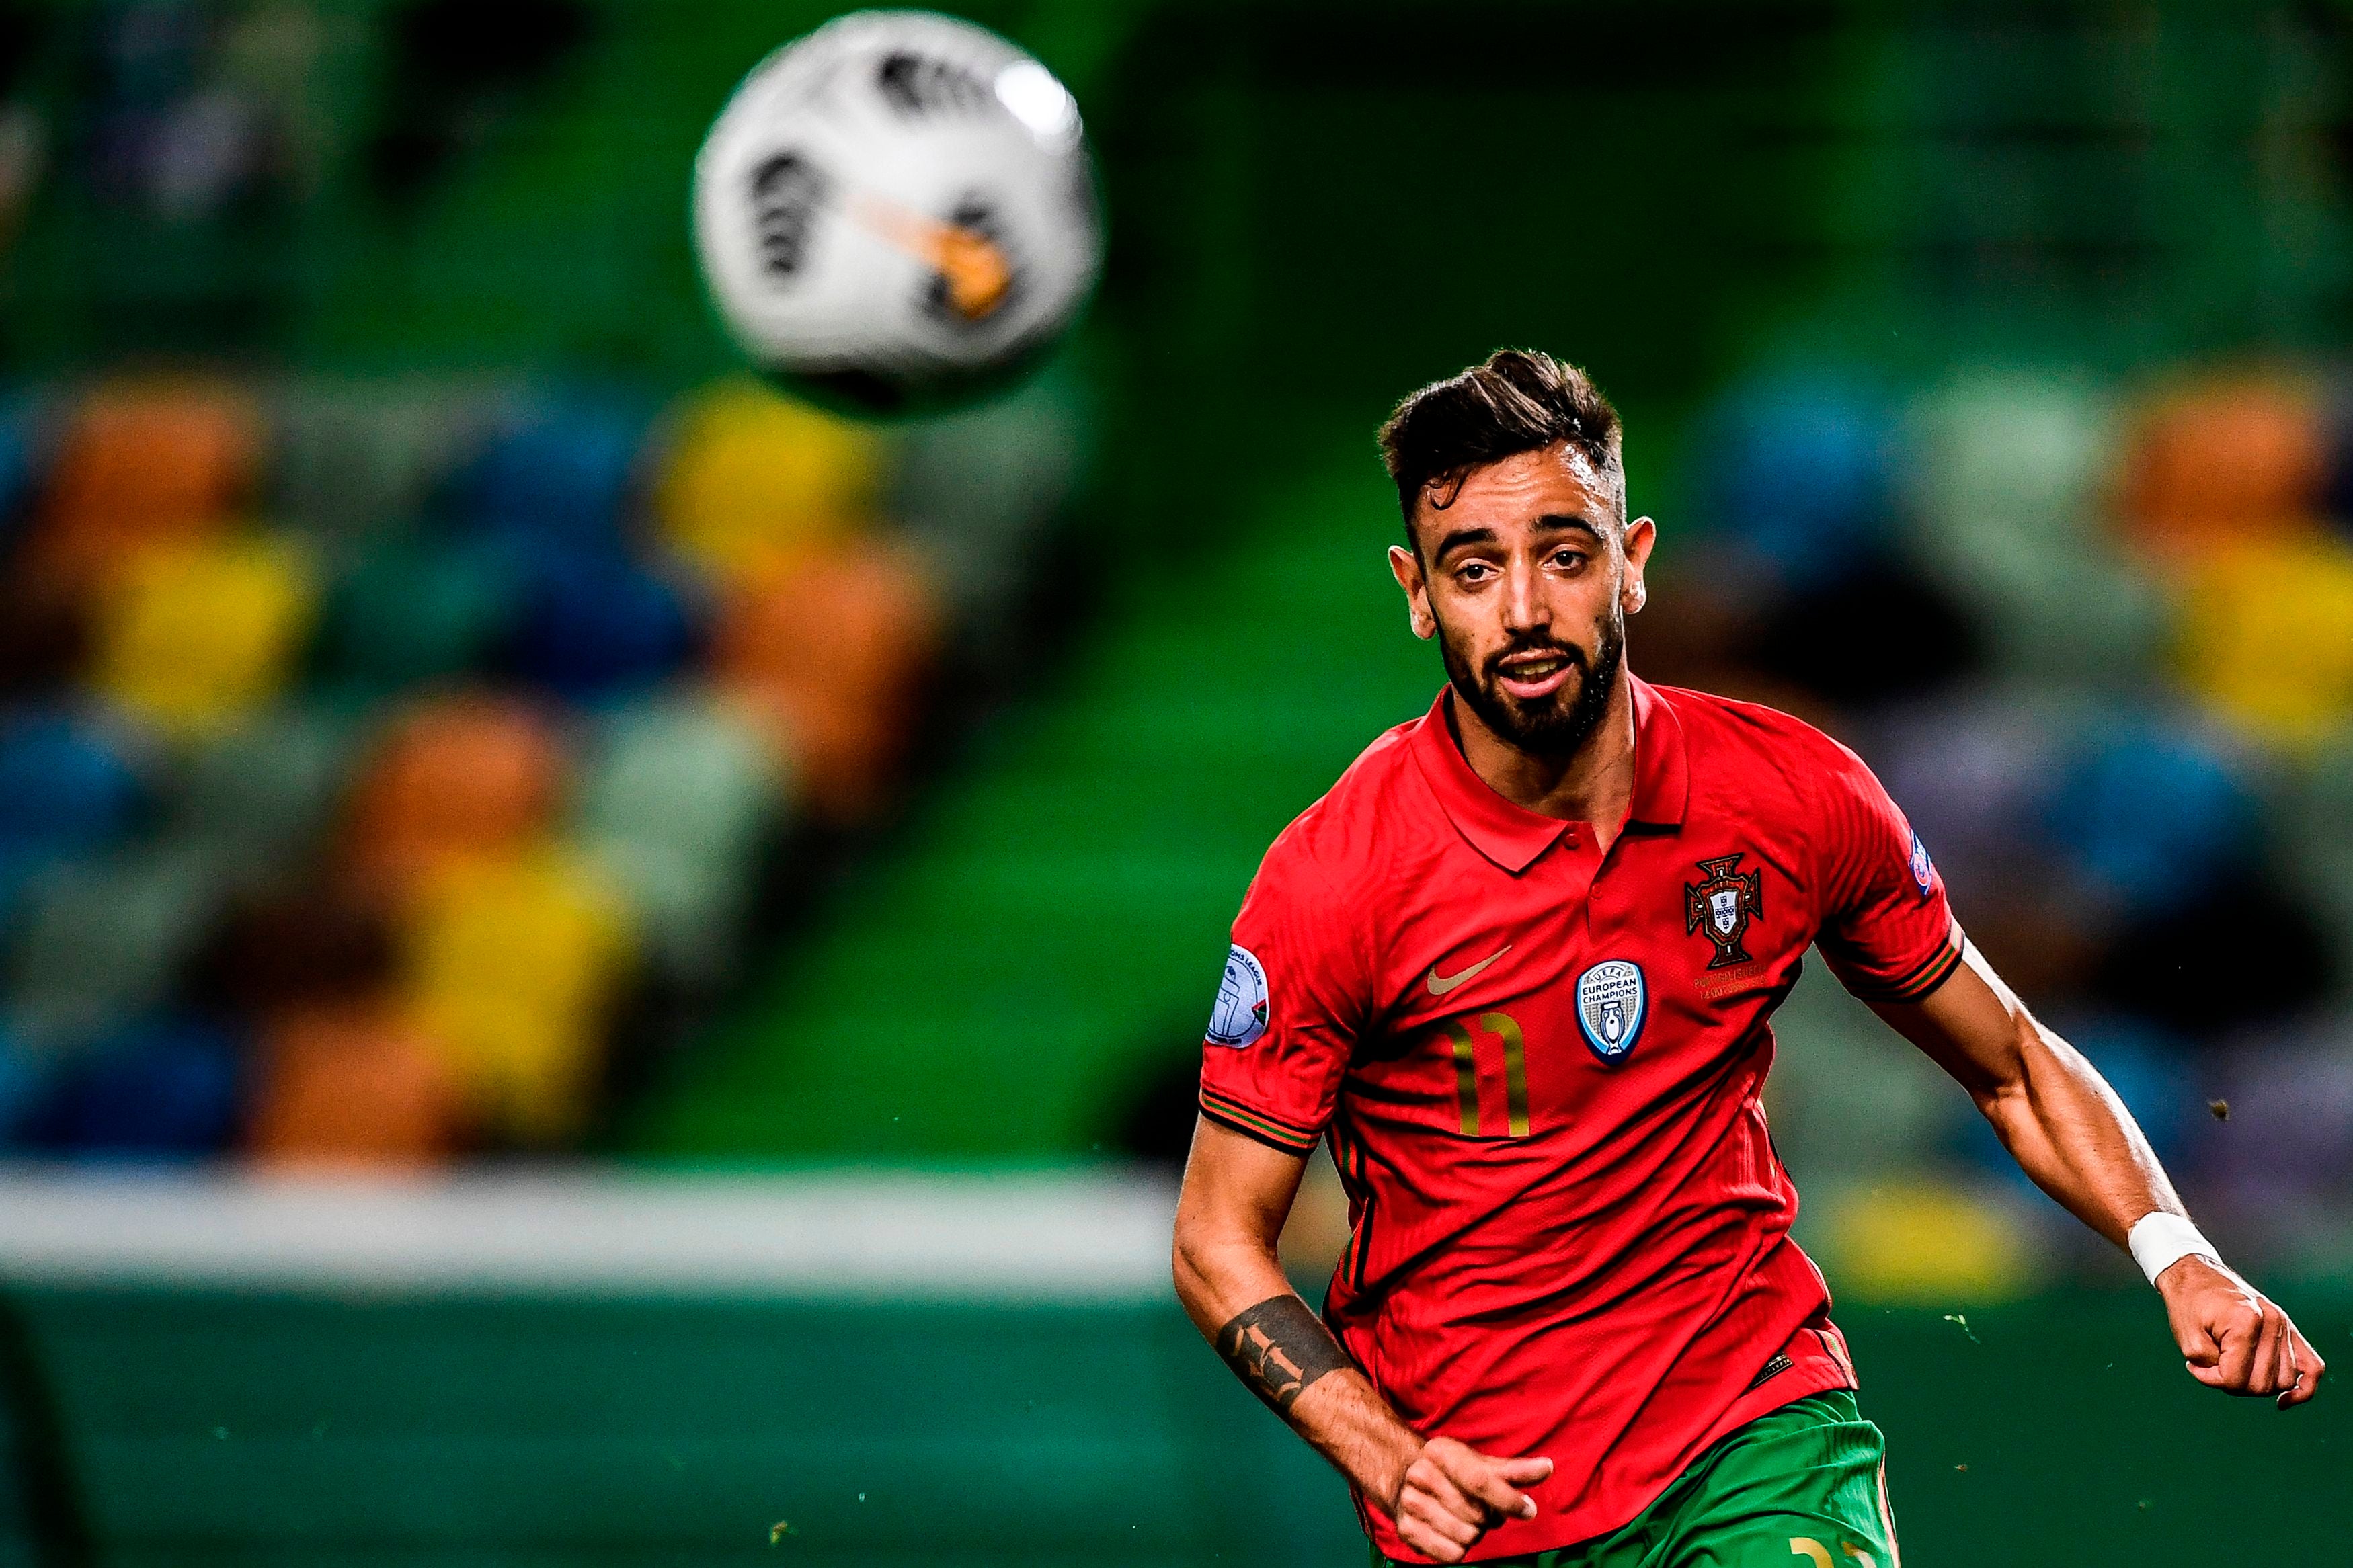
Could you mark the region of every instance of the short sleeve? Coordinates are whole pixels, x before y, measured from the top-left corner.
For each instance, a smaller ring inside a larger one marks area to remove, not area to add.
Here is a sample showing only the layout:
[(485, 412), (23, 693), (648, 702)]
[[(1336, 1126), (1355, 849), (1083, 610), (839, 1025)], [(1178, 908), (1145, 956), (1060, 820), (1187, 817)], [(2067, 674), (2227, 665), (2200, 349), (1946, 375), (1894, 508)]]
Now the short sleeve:
[(1341, 1079), (1366, 1008), (1356, 944), (1360, 932), (1331, 873), (1300, 850), (1288, 832), (1270, 850), (1244, 900), (1205, 1035), (1199, 1100), (1203, 1116), (1285, 1152), (1311, 1152), (1332, 1117)]
[(1938, 987), (1961, 963), (1963, 937), (1949, 907), (1944, 883), (1921, 839), (1869, 768), (1852, 752), (1835, 744), (1822, 776), (1817, 874), (1821, 896), (1818, 941), (1828, 963), (1848, 990), (1868, 1003), (1918, 1001)]

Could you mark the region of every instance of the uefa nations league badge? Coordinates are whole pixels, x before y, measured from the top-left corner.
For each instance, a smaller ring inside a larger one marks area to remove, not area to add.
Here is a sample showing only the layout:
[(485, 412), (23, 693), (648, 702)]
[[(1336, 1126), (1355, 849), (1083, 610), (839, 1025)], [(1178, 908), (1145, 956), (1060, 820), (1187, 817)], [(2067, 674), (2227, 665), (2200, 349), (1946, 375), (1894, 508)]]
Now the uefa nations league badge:
[(1230, 947), (1206, 1036), (1208, 1044), (1235, 1048), (1247, 1047), (1264, 1034), (1269, 1015), (1267, 981), (1262, 965), (1249, 950), (1236, 943)]
[(1577, 982), (1576, 1005), (1580, 1027), (1589, 1047), (1605, 1062), (1614, 1062), (1627, 1054), (1636, 1043), (1647, 1014), (1646, 983), (1639, 965), (1630, 961), (1612, 960), (1597, 963), (1584, 972)]

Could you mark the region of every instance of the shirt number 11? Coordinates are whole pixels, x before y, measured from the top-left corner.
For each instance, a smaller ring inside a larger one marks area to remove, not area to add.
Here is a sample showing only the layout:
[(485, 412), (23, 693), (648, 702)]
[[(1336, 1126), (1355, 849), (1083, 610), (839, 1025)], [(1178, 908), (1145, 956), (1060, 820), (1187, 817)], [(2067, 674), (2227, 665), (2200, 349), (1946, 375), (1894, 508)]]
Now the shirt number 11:
[(1529, 1134), (1528, 1096), (1524, 1035), (1518, 1023), (1506, 1013), (1490, 1012), (1476, 1016), (1477, 1029), (1500, 1040), (1504, 1070), (1507, 1133), (1490, 1135), (1484, 1131), (1476, 1063), (1476, 1046), (1471, 1027), (1461, 1018), (1447, 1019), (1438, 1026), (1451, 1042), (1462, 1135), (1474, 1137), (1501, 1136), (1522, 1137)]

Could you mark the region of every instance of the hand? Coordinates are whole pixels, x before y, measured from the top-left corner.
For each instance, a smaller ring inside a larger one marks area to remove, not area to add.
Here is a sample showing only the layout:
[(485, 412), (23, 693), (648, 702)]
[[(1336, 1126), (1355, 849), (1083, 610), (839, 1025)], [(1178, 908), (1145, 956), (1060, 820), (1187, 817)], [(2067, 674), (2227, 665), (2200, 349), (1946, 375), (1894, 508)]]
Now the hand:
[(2158, 1276), (2157, 1284), (2167, 1303), (2170, 1323), (2191, 1376), (2205, 1384), (2238, 1395), (2275, 1395), (2278, 1408), (2285, 1409), (2311, 1399), (2325, 1371), (2325, 1363), (2284, 1313), (2233, 1271), (2194, 1254), (2169, 1266)]
[(1507, 1519), (1534, 1519), (1538, 1510), (1535, 1500), (1517, 1489), (1542, 1481), (1554, 1471), (1551, 1459), (1540, 1458), (1496, 1458), (1481, 1454), (1459, 1442), (1441, 1437), (1430, 1439), (1406, 1469), (1391, 1510), (1402, 1542), (1439, 1563), (1458, 1563), (1487, 1530)]

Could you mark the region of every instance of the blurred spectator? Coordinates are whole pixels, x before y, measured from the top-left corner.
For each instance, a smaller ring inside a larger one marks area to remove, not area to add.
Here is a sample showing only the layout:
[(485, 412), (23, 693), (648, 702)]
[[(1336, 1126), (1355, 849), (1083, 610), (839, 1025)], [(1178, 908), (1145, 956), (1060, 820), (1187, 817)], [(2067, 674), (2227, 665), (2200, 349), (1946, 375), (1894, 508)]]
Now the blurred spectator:
[(389, 993), (397, 976), (398, 949), (388, 909), (355, 889), (333, 887), (296, 889), (248, 899), (227, 911), (210, 934), (194, 966), (193, 996), (212, 1010), (265, 1018), (304, 1013), (325, 1015), (349, 1012)]
[(46, 16), (33, 7), (12, 1), (0, 6), (0, 259), (7, 256), (43, 171), (48, 137), (43, 121), (29, 103), (18, 100), (19, 87), (45, 30)]
[(91, 597), (61, 574), (23, 565), (0, 575), (0, 700), (52, 698), (87, 667), (92, 644), (95, 609)]

